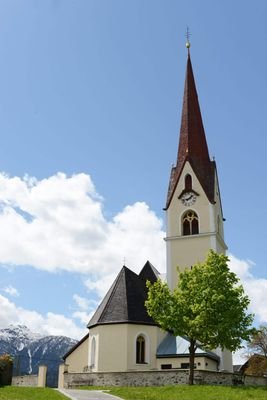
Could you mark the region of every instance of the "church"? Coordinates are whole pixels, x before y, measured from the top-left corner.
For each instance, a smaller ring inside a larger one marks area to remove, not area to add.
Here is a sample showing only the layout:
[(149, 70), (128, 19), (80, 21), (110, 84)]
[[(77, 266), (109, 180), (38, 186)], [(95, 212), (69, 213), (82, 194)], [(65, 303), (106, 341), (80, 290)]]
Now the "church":
[[(89, 333), (63, 357), (69, 372), (86, 372), (90, 373), (189, 369), (189, 343), (186, 337), (176, 337), (169, 333), (162, 331), (147, 313), (144, 303), (147, 297), (146, 280), (154, 282), (161, 277), (155, 267), (148, 260), (138, 275), (124, 265), (114, 282), (88, 324)], [(176, 164), (171, 170), (165, 207), (166, 221), (167, 283), (172, 290), (176, 285), (178, 280), (177, 265), (189, 268), (195, 263), (204, 261), (209, 250), (212, 249), (218, 253), (225, 253), (227, 247), (224, 241), (223, 216), (217, 171), (215, 161), (210, 159), (191, 62), (189, 44), (187, 43), (188, 52), (181, 117), (181, 123)], [(215, 371), (233, 371), (232, 354), (226, 350), (216, 349), (209, 351), (199, 345), (196, 351), (196, 369)]]

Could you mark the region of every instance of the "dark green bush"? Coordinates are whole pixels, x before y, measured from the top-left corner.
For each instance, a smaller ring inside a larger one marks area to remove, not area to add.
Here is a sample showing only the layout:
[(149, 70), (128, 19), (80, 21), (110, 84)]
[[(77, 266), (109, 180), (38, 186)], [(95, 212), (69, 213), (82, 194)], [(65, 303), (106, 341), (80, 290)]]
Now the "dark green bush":
[(13, 361), (12, 357), (8, 354), (2, 354), (4, 355), (0, 355), (0, 385), (4, 386), (5, 385), (11, 385), (12, 377)]

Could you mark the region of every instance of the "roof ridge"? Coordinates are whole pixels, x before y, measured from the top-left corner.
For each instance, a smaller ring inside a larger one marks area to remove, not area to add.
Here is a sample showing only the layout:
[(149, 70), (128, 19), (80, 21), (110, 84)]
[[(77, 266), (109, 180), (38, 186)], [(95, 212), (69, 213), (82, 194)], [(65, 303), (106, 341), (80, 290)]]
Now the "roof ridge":
[(103, 310), (101, 314), (101, 316), (103, 315), (110, 304), (116, 292), (116, 290), (120, 281), (122, 275), (124, 274), (124, 280), (126, 283), (125, 275), (125, 271), (128, 270), (129, 270), (124, 264), (123, 266), (119, 272), (113, 286), (113, 288), (107, 301)]
[[(135, 272), (124, 266), (126, 268), (127, 274), (128, 275), (130, 274), (131, 275), (138, 278), (138, 276)], [(128, 296), (124, 296), (126, 297), (126, 302), (127, 316), (128, 320), (129, 318), (129, 311), (130, 311), (129, 307), (130, 307), (129, 305)], [(125, 272), (125, 282), (126, 294), (128, 290), (128, 282), (127, 277)]]

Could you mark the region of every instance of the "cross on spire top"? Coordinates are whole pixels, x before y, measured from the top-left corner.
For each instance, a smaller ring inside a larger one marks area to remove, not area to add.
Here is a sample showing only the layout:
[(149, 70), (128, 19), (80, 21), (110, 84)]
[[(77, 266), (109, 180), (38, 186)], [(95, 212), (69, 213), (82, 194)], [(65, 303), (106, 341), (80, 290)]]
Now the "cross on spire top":
[(187, 40), (186, 43), (186, 48), (188, 49), (188, 53), (189, 53), (190, 45), (191, 47), (190, 38), (191, 34), (189, 30), (189, 28), (187, 25), (186, 34), (185, 36)]

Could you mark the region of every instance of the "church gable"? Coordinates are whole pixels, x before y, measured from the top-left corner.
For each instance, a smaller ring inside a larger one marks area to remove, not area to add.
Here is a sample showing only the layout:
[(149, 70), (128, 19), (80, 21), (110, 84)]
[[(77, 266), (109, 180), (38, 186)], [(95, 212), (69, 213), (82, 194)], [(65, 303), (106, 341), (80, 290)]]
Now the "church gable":
[(188, 157), (184, 162), (182, 166), (178, 168), (178, 166), (172, 168), (169, 181), (169, 185), (167, 194), (167, 198), (165, 210), (168, 209), (175, 194), (179, 182), (183, 181), (183, 172), (187, 163), (189, 163), (192, 169), (193, 173), (198, 180), (204, 192), (210, 203), (215, 204), (214, 194), (215, 196), (215, 186), (216, 166), (214, 161), (210, 161), (209, 165), (204, 168), (200, 168), (194, 161)]
[[(188, 160), (181, 171), (180, 178), (174, 191), (167, 213), (167, 237), (178, 237), (201, 233), (214, 232), (213, 220), (211, 211), (215, 204), (211, 204), (203, 187), (191, 165)], [(214, 178), (213, 188), (215, 189), (215, 176)], [(190, 223), (192, 222), (194, 226)]]
[[(180, 173), (180, 176), (176, 183), (176, 186), (173, 193), (173, 197), (172, 202), (176, 198), (182, 200), (184, 193), (192, 192), (196, 195), (196, 199), (203, 198), (206, 204), (208, 200), (210, 204), (210, 198), (207, 194), (205, 187), (203, 187), (202, 183), (197, 173), (190, 162), (191, 161), (186, 161)], [(210, 190), (214, 191), (213, 192), (213, 199), (215, 192), (215, 170), (214, 170), (211, 178)], [(186, 202), (184, 205), (188, 205)]]

